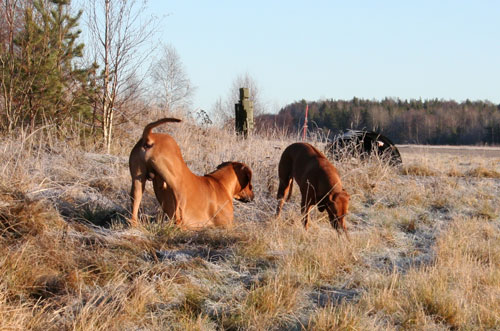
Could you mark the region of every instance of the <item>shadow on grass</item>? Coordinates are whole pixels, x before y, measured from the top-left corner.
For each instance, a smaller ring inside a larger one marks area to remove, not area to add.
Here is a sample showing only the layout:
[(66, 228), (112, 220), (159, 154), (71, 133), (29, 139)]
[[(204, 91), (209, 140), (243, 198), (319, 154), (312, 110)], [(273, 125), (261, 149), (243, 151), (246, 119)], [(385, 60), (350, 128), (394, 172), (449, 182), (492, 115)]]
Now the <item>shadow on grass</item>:
[(103, 209), (95, 206), (87, 205), (82, 208), (82, 211), (77, 212), (76, 219), (100, 227), (109, 228), (113, 225), (119, 224), (125, 226), (129, 224), (127, 218), (123, 213), (123, 211)]

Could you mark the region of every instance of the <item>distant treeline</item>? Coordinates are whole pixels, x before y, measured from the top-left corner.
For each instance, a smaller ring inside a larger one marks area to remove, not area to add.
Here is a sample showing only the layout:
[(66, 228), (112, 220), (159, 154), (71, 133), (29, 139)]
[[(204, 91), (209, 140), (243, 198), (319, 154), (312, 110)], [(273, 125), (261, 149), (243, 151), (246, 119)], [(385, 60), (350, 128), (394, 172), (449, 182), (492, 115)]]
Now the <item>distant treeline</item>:
[(487, 101), (466, 101), (461, 103), (436, 99), (432, 100), (403, 100), (387, 98), (381, 101), (354, 98), (350, 100), (328, 100), (313, 102), (300, 101), (286, 106), (275, 115), (266, 114), (258, 117), (256, 121), (258, 129), (276, 128), (295, 133), (303, 127), (306, 104), (309, 108), (308, 125), (310, 129), (320, 129), (332, 136), (348, 129), (363, 129), (383, 133), (396, 143), (443, 144), (459, 145), (494, 144), (500, 144), (500, 106)]

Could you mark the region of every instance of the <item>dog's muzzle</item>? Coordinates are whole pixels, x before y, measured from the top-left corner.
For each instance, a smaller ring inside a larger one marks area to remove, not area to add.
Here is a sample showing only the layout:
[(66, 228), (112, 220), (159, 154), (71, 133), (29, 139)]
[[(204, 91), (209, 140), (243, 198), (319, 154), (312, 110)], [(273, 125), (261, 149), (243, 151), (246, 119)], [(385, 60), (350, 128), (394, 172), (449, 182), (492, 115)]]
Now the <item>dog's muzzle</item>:
[(242, 195), (238, 197), (235, 199), (241, 202), (247, 203), (253, 201), (254, 197), (253, 195), (251, 196), (246, 195)]

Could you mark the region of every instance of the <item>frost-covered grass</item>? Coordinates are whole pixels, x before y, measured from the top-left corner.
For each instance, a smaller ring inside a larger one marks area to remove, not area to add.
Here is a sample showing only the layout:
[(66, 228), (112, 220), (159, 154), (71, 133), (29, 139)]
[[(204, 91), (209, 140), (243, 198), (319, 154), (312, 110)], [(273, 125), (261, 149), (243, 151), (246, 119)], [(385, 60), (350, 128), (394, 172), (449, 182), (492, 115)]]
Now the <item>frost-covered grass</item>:
[[(233, 230), (209, 229), (198, 232), (186, 232), (173, 227), (162, 215), (149, 184), (143, 203), (141, 227), (132, 229), (127, 226), (130, 179), (128, 168), (128, 154), (141, 133), (145, 122), (118, 130), (112, 155), (102, 155), (90, 140), (72, 132), (54, 134), (53, 128), (41, 129), (33, 134), (4, 137), (0, 143), (0, 329), (157, 330), (173, 329), (184, 330), (239, 329), (243, 330), (304, 329), (496, 329), (500, 328), (500, 198), (499, 159), (434, 153), (429, 155), (402, 152), (403, 166), (394, 168), (377, 159), (362, 161), (348, 158), (334, 162), (351, 197), (350, 213), (347, 220), (351, 241), (333, 231), (324, 214), (313, 210), (311, 227), (307, 232), (301, 227), (299, 209), (300, 193), (296, 188), (279, 221), (275, 217), (278, 161), (283, 149), (296, 140), (274, 133), (253, 136), (247, 140), (238, 139), (230, 132), (214, 128), (203, 128), (186, 123), (168, 124), (160, 128), (175, 137), (189, 167), (197, 174), (209, 173), (221, 162), (233, 160), (247, 163), (253, 170), (255, 201), (248, 204), (235, 202), (235, 226)], [(311, 141), (321, 149), (324, 141)]]

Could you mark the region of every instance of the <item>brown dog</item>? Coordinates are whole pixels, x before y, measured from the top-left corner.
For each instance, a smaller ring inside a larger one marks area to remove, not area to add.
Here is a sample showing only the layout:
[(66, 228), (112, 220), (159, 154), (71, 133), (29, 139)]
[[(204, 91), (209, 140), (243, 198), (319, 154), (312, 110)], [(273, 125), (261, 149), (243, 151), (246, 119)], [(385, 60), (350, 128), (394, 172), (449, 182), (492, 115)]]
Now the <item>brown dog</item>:
[(340, 225), (347, 237), (347, 230), (345, 222), (345, 215), (348, 213), (349, 195), (343, 188), (340, 178), (336, 169), (321, 152), (311, 145), (307, 143), (294, 143), (287, 147), (282, 154), (279, 164), (279, 187), (277, 197), (278, 201), (277, 214), (279, 218), (285, 199), (289, 200), (292, 192), (293, 182), (294, 178), (300, 188), (302, 197), (301, 202), (301, 211), (304, 216), (303, 222), (307, 230), (309, 223), (309, 212), (314, 205), (318, 206), (319, 211), (327, 211), (331, 225), (338, 231)]
[(132, 204), (132, 225), (137, 225), (139, 207), (145, 187), (146, 180), (152, 180), (155, 194), (166, 215), (182, 228), (197, 229), (208, 226), (218, 226), (231, 227), (233, 222), (233, 198), (245, 202), (251, 201), (254, 197), (251, 182), (252, 173), (249, 167), (242, 163), (236, 162), (226, 162), (219, 165), (215, 171), (204, 176), (197, 176), (190, 171), (183, 159), (178, 145), (169, 134), (151, 133), (153, 128), (167, 122), (179, 122), (180, 120), (173, 118), (165, 118), (149, 124), (145, 128), (142, 137), (130, 152), (129, 164), (132, 180), (131, 196)]

